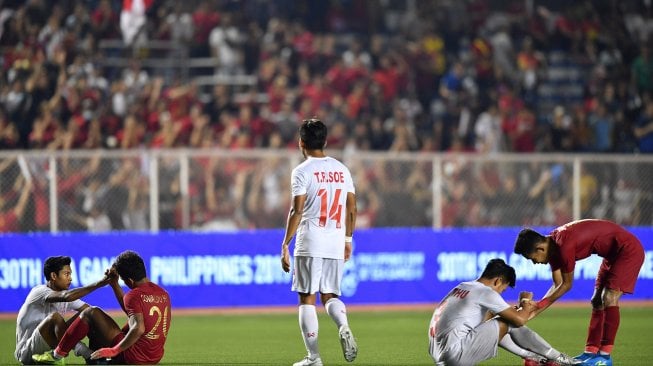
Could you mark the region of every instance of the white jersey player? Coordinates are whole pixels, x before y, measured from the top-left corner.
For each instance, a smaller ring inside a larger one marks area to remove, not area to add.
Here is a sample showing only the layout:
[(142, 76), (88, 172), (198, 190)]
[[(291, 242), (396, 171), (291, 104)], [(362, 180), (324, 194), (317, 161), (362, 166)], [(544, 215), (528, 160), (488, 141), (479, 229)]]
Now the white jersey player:
[(561, 365), (574, 365), (576, 361), (554, 349), (536, 333), (524, 326), (532, 312), (536, 310), (536, 304), (529, 300), (522, 301), (523, 308), (517, 309), (511, 306), (500, 296), (508, 286), (515, 287), (515, 270), (501, 259), (491, 259), (480, 278), (475, 281), (461, 283), (451, 290), (435, 310), (431, 319), (429, 330), (429, 352), (436, 365), (459, 366), (473, 365), (496, 356), (498, 345), (524, 358), (526, 366), (531, 361), (535, 362), (551, 360)]
[(285, 234), (282, 245), (281, 268), (286, 272), (290, 272), (290, 261), (289, 246), (291, 240), (296, 234), (293, 267), (292, 290), (299, 294), (299, 324), (308, 355), (293, 366), (322, 365), (318, 344), (318, 319), (316, 311), (316, 293), (320, 292), (321, 302), (339, 330), (340, 341), (345, 360), (351, 362), (357, 357), (357, 346), (349, 325), (345, 305), (339, 298), (344, 265), (351, 255), (352, 249), (352, 238), (356, 217), (356, 204), (354, 184), (349, 170), (345, 165), (333, 158), (326, 156), (323, 150), (326, 144), (327, 128), (319, 119), (303, 120), (300, 130), (299, 147), (306, 160), (294, 169), (291, 176), (292, 206), (287, 220)]
[[(79, 299), (109, 282), (107, 277), (100, 281), (85, 287), (68, 290), (72, 282), (71, 258), (64, 256), (48, 257), (45, 262), (43, 271), (47, 284), (34, 286), (29, 293), (19, 311), (16, 326), (16, 343), (15, 356), (16, 360), (23, 364), (32, 364), (32, 355), (42, 353), (54, 348), (65, 331), (68, 323), (64, 320), (63, 315), (71, 311), (80, 311), (90, 306)], [(75, 348), (76, 354), (89, 359), (91, 351), (80, 342)]]

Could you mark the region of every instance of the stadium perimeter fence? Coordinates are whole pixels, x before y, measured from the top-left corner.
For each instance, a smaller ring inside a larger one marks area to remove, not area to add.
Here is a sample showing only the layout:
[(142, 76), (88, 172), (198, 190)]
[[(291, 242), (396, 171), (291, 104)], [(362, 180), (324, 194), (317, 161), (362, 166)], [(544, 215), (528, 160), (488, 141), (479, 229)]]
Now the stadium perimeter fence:
[[(0, 152), (0, 205), (4, 232), (73, 232), (186, 230), (219, 231), (283, 227), (290, 207), (290, 175), (292, 168), (302, 161), (301, 154), (292, 150), (148, 150), (13, 151)], [(355, 179), (358, 203), (358, 227), (423, 227), (442, 228), (465, 227), (550, 226), (581, 218), (607, 218), (628, 226), (653, 226), (653, 156), (596, 154), (509, 154), (485, 155), (473, 154), (344, 152), (328, 151), (348, 165)]]

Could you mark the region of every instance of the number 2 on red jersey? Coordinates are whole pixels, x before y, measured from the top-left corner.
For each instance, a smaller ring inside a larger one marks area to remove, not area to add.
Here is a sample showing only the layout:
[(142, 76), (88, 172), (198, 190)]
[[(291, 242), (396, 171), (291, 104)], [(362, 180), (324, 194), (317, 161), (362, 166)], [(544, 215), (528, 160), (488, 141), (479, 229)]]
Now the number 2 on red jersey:
[(336, 189), (334, 196), (327, 214), (327, 208), (329, 205), (329, 199), (327, 190), (323, 188), (318, 190), (318, 195), (320, 198), (320, 208), (319, 227), (326, 227), (327, 219), (331, 219), (336, 221), (336, 228), (341, 228), (341, 223), (342, 207), (343, 205), (339, 203), (342, 189)]

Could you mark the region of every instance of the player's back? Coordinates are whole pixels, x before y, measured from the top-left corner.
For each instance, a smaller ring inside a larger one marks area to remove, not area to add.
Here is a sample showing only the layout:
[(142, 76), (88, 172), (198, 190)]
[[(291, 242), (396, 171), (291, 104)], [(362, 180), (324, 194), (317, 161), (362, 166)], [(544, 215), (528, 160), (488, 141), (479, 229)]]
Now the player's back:
[(462, 282), (457, 286), (446, 296), (435, 311), (432, 319), (432, 323), (435, 327), (433, 333), (436, 338), (448, 338), (453, 337), (460, 339), (464, 337), (474, 328), (484, 321), (488, 310), (497, 313), (504, 310), (509, 306), (498, 293), (491, 288), (477, 281)]
[(138, 313), (142, 314), (145, 327), (145, 332), (137, 341), (134, 345), (125, 351), (125, 358), (129, 361), (141, 363), (158, 363), (163, 356), (165, 343), (170, 326), (171, 320), (171, 306), (169, 294), (161, 287), (152, 282), (148, 282), (139, 286), (128, 292), (125, 296), (125, 304), (128, 314), (133, 313)]
[(310, 157), (294, 169), (292, 175), (292, 196), (306, 195), (302, 218), (297, 233), (295, 251), (295, 256), (307, 256), (342, 259), (344, 252), (344, 245), (346, 206), (347, 193), (356, 193), (350, 172), (346, 166), (334, 158), (328, 157), (318, 158)]
[(611, 221), (594, 219), (585, 219), (571, 222), (557, 228), (552, 231), (551, 235), (556, 243), (561, 246), (561, 254), (569, 256), (569, 260), (578, 260), (589, 257), (592, 254), (597, 254), (605, 258), (611, 258), (615, 255), (625, 246), (641, 246), (641, 244), (635, 236), (619, 225)]

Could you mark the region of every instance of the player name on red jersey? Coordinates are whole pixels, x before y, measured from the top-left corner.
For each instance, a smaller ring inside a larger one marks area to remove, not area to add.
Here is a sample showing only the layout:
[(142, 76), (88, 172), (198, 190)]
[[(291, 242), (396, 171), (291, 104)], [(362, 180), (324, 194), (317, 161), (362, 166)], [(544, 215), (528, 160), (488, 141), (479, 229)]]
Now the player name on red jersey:
[(167, 296), (163, 295), (141, 295), (141, 298), (142, 302), (147, 303), (166, 303), (167, 301)]

